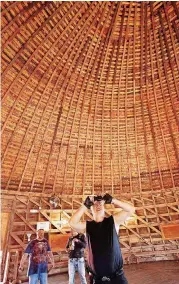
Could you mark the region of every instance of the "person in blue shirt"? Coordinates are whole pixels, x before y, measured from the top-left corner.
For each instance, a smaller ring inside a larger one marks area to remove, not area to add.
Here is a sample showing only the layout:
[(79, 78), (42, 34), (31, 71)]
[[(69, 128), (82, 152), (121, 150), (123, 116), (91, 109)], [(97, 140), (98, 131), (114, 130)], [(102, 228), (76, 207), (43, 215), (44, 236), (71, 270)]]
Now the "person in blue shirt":
[(44, 231), (43, 229), (39, 229), (38, 231), (37, 229), (37, 238), (31, 241), (27, 246), (22, 257), (19, 268), (19, 272), (23, 271), (24, 267), (24, 264), (28, 257), (29, 257), (29, 264), (28, 269), (29, 283), (32, 284), (37, 284), (38, 280), (40, 280), (40, 284), (47, 284), (48, 263), (48, 261), (52, 264), (51, 268), (55, 267), (54, 266), (54, 259), (48, 242), (44, 237)]

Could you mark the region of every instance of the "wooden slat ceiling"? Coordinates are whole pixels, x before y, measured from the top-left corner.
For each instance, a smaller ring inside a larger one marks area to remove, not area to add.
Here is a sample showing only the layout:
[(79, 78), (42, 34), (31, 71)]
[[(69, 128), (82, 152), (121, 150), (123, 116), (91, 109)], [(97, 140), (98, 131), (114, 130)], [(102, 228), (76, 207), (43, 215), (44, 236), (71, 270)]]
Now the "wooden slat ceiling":
[(179, 107), (179, 2), (157, 2), (61, 1), (25, 1), (2, 1), (1, 5), (2, 31), (2, 189), (11, 192), (27, 192), (49, 194), (74, 194), (78, 195), (108, 192), (114, 194), (150, 191), (179, 187), (179, 133), (178, 129)]

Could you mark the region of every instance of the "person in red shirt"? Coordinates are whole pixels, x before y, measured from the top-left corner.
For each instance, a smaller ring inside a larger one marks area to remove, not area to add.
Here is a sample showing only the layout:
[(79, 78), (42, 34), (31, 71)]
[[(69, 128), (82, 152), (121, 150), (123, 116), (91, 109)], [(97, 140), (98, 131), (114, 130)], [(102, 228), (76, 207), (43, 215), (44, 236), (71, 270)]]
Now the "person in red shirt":
[(50, 261), (52, 266), (51, 268), (55, 267), (54, 266), (54, 259), (48, 242), (44, 237), (44, 231), (43, 229), (39, 229), (38, 231), (37, 229), (37, 238), (31, 241), (27, 246), (22, 257), (19, 268), (19, 272), (23, 271), (24, 267), (24, 265), (28, 257), (29, 257), (28, 275), (29, 277), (29, 284), (36, 284), (40, 279), (40, 284), (47, 284), (48, 263), (48, 261)]

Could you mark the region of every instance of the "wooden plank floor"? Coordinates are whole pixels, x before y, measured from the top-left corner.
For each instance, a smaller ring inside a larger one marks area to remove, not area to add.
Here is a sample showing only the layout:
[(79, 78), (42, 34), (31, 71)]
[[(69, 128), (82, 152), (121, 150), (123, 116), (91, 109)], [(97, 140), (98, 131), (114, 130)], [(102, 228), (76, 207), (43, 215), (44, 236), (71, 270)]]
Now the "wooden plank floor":
[[(125, 274), (128, 280), (129, 284), (179, 284), (179, 261), (164, 261), (166, 262), (145, 263), (126, 265), (124, 268)], [(67, 273), (65, 273), (60, 275), (50, 276), (48, 279), (48, 284), (68, 284), (68, 277)], [(76, 277), (75, 284), (80, 284), (80, 281), (78, 276), (76, 273)]]

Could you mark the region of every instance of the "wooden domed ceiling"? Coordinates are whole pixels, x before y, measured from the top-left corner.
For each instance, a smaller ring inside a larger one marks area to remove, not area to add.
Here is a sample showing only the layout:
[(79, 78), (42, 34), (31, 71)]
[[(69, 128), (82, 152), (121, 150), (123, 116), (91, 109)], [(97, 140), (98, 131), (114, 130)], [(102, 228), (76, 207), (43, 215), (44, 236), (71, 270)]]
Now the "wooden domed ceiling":
[(179, 133), (178, 129), (179, 107), (179, 2), (96, 2), (57, 1), (51, 2), (7, 2), (2, 2), (2, 112), (2, 187), (5, 192), (27, 192), (49, 194), (68, 194), (81, 195), (107, 191), (113, 194), (139, 192), (175, 188), (179, 185)]

